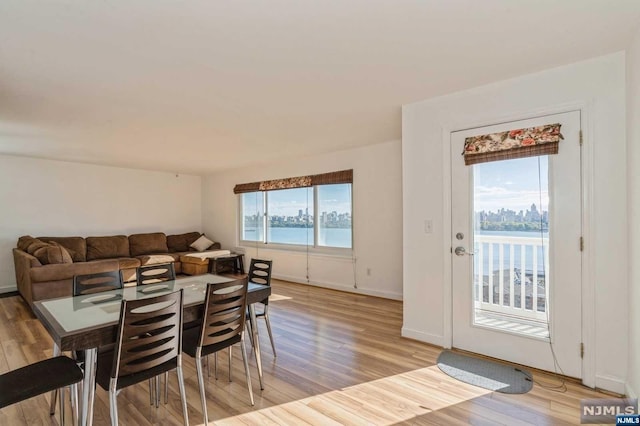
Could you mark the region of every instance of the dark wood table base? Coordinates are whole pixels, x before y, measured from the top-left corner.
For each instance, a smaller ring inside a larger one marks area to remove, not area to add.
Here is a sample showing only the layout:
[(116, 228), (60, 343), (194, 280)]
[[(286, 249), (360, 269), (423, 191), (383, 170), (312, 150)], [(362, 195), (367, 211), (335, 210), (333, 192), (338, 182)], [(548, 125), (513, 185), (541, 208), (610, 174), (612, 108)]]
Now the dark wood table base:
[(230, 264), (232, 268), (232, 272), (238, 274), (244, 273), (244, 254), (240, 253), (233, 253), (229, 255), (222, 256), (210, 259), (209, 264), (208, 272), (214, 274), (218, 274), (218, 267), (224, 264)]

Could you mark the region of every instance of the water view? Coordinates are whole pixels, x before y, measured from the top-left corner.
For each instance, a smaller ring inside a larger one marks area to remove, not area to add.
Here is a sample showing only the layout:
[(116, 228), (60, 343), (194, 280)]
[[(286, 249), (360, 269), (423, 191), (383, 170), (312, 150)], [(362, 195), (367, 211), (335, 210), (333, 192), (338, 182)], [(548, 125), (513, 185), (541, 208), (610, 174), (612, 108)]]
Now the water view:
[[(267, 231), (267, 242), (274, 243), (314, 246), (314, 228), (270, 227)], [(351, 248), (352, 244), (352, 235), (351, 228), (321, 228), (319, 231), (319, 240), (318, 245), (334, 247)], [(257, 240), (262, 241), (261, 234), (255, 227), (247, 227), (244, 231), (244, 239), (251, 241)]]
[[(511, 245), (508, 241), (495, 242), (482, 238), (483, 236), (496, 237), (505, 237), (526, 238), (531, 240), (526, 246), (518, 242), (513, 242), (514, 258), (514, 267), (519, 270), (532, 271), (534, 258), (533, 260), (534, 245), (537, 250), (536, 258), (538, 275), (544, 275), (544, 273), (550, 266), (544, 262), (546, 251), (548, 251), (548, 232), (524, 232), (502, 231), (482, 231), (476, 234), (475, 251), (476, 253), (482, 250), (483, 270), (485, 274), (490, 271), (494, 271), (502, 269), (508, 269), (510, 265)], [(503, 262), (501, 266), (500, 262), (500, 252), (499, 245), (504, 245), (503, 252)], [(491, 257), (489, 257), (489, 244), (493, 245), (493, 252)], [(525, 255), (524, 269), (522, 266), (522, 250), (524, 250)], [(476, 270), (480, 266), (476, 263)], [(480, 259), (478, 255), (476, 262)]]

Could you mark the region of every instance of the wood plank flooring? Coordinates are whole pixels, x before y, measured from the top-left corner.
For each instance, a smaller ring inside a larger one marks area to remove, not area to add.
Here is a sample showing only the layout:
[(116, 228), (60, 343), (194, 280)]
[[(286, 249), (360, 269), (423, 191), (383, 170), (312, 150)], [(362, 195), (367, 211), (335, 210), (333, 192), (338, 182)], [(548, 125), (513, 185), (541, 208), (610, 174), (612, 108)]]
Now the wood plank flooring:
[[(266, 390), (260, 391), (253, 357), (250, 364), (256, 406), (250, 407), (239, 350), (233, 351), (232, 382), (228, 381), (228, 359), (225, 352), (219, 356), (219, 378), (210, 377), (206, 383), (209, 420), (218, 425), (260, 425), (273, 424), (296, 425), (387, 425), (398, 424), (437, 425), (446, 424), (563, 425), (580, 423), (580, 399), (608, 396), (574, 383), (567, 383), (568, 392), (558, 393), (536, 384), (531, 392), (523, 395), (509, 395), (492, 392), (456, 381), (443, 373), (435, 365), (440, 348), (400, 337), (402, 318), (402, 303), (275, 280), (270, 312), (278, 357), (272, 355), (264, 323), (260, 321), (261, 342)], [(0, 373), (52, 356), (52, 340), (19, 296), (0, 298)], [(121, 425), (181, 425), (183, 420), (175, 374), (170, 374), (169, 404), (157, 408), (150, 406), (147, 383), (124, 389), (117, 398)], [(0, 425), (57, 424), (57, 418), (48, 416), (49, 396), (45, 395), (0, 410)], [(185, 355), (183, 359), (187, 391), (190, 425), (201, 425), (203, 421), (194, 360)], [(98, 387), (96, 397), (94, 425), (109, 425), (108, 394)], [(536, 381), (546, 386), (554, 385), (558, 380), (545, 374), (534, 373)]]

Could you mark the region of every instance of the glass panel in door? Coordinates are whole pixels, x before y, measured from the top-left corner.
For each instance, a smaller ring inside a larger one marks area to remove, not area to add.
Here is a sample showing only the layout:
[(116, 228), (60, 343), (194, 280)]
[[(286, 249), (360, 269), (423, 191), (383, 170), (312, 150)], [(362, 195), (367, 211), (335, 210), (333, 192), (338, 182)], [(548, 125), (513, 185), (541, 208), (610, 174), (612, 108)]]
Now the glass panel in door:
[(473, 273), (474, 289), (473, 324), (541, 338), (549, 338), (549, 288), (550, 284), (549, 233), (549, 199), (548, 156), (533, 157), (477, 164), (473, 166), (473, 240), (474, 244)]

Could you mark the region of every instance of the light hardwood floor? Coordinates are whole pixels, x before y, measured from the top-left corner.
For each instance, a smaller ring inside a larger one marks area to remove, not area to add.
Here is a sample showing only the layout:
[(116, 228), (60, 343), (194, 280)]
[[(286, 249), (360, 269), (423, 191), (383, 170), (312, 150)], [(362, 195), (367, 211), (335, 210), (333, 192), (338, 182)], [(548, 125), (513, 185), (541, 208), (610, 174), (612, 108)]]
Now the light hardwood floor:
[[(272, 355), (264, 323), (260, 322), (266, 390), (260, 391), (253, 358), (250, 363), (256, 405), (250, 406), (239, 349), (234, 352), (232, 382), (228, 381), (227, 354), (220, 354), (219, 379), (209, 378), (206, 385), (209, 419), (219, 425), (309, 424), (318, 425), (344, 424), (351, 425), (427, 424), (431, 425), (472, 424), (506, 424), (559, 425), (580, 423), (579, 410), (581, 399), (608, 396), (574, 383), (568, 383), (566, 393), (553, 392), (536, 384), (531, 392), (523, 395), (509, 395), (492, 392), (456, 381), (443, 373), (435, 365), (440, 348), (399, 337), (403, 317), (401, 302), (275, 281), (270, 312), (278, 354), (276, 359)], [(0, 373), (52, 356), (52, 343), (50, 337), (19, 296), (0, 298)], [(122, 425), (183, 424), (176, 375), (171, 373), (169, 403), (157, 409), (149, 405), (147, 383), (124, 389), (117, 398)], [(49, 395), (38, 397), (0, 410), (0, 425), (58, 424), (48, 414)], [(190, 424), (199, 425), (203, 423), (194, 360), (185, 355), (184, 362)], [(108, 395), (98, 387), (93, 424), (109, 425)], [(558, 383), (553, 377), (535, 372), (535, 380), (548, 386)]]

